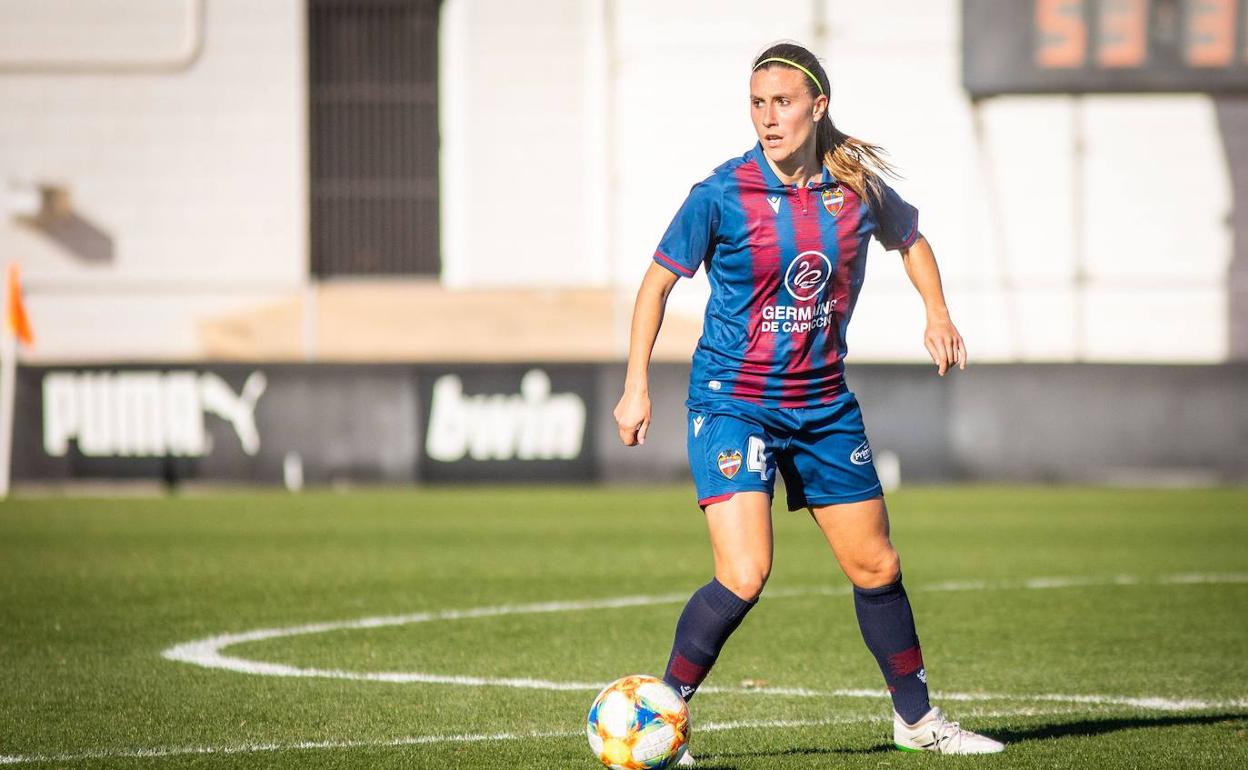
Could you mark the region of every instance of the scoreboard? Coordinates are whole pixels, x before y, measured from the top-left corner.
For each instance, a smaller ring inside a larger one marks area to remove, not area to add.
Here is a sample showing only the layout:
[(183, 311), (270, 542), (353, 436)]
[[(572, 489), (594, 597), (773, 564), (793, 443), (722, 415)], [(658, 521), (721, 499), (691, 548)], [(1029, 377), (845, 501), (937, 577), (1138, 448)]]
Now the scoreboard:
[(962, 0), (963, 83), (973, 98), (1012, 93), (1089, 93), (1172, 92), (1248, 93), (1248, 0)]

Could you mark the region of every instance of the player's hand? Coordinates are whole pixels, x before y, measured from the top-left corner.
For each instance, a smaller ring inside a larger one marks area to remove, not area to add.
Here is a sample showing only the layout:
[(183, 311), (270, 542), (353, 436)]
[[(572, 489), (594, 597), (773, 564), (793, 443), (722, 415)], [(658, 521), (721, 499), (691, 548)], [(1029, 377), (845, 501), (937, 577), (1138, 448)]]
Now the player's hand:
[(651, 417), (650, 399), (645, 391), (632, 392), (626, 391), (613, 411), (613, 415), (616, 419), (620, 439), (625, 446), (631, 446), (644, 444)]
[(956, 365), (960, 369), (966, 369), (967, 355), (964, 340), (952, 322), (946, 317), (929, 318), (924, 338), (924, 344), (933, 361), (937, 365), (939, 375), (944, 376), (946, 372)]

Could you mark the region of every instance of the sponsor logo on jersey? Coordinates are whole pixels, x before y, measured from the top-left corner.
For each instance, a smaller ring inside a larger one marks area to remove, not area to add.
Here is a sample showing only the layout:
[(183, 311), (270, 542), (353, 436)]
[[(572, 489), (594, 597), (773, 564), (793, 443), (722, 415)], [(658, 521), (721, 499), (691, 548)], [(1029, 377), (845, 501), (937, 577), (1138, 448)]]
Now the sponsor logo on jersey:
[(545, 371), (534, 369), (528, 371), (520, 381), (520, 393), (465, 395), (461, 378), (453, 374), (439, 377), (432, 386), (432, 399), (426, 443), (426, 453), (431, 459), (442, 462), (455, 462), (467, 457), (477, 461), (498, 460), (574, 460), (581, 455), (587, 410), (585, 403), (576, 393), (552, 393), (552, 383)]
[(832, 267), (829, 259), (820, 252), (811, 250), (801, 253), (790, 263), (785, 275), (785, 286), (790, 295), (801, 301), (813, 299), (821, 293), (831, 274)]
[(742, 456), (739, 450), (734, 449), (720, 452), (717, 459), (717, 463), (720, 470), (723, 475), (730, 479), (734, 477), (740, 469), (742, 462)]
[(773, 212), (778, 214), (779, 209), (782, 198), (779, 196), (768, 196), (767, 201), (773, 210)]
[(821, 197), (822, 203), (829, 214), (833, 216), (837, 216), (843, 207), (845, 198), (844, 193), (838, 186), (837, 188), (827, 189), (822, 192)]
[(695, 438), (698, 437), (704, 421), (704, 415), (698, 415), (694, 417), (692, 424), (693, 424), (693, 430)]
[(872, 458), (871, 450), (868, 441), (864, 441), (857, 447), (853, 451), (849, 457), (850, 461), (856, 465), (866, 465), (871, 462)]
[(71, 439), (85, 457), (201, 457), (211, 453), (212, 441), (205, 427), (205, 414), (212, 414), (230, 423), (245, 454), (255, 456), (260, 448), (260, 438), (255, 419), (255, 409), (268, 384), (262, 371), (252, 371), (237, 395), (219, 375), (211, 372), (130, 370), (126, 371), (53, 371), (43, 378), (43, 444), (48, 456), (61, 457), (67, 455)]
[(762, 310), (762, 321), (758, 329), (763, 332), (805, 333), (815, 329), (830, 327), (835, 321), (836, 298), (813, 303), (794, 306), (780, 304), (764, 306)]

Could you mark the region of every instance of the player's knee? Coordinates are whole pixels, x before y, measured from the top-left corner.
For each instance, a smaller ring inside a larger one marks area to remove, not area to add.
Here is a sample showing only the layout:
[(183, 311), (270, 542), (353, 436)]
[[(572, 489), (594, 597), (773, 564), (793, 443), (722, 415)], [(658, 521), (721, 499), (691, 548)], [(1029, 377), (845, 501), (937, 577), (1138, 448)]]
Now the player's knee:
[(743, 565), (732, 569), (725, 575), (719, 578), (721, 583), (739, 597), (747, 601), (753, 601), (759, 597), (768, 579), (770, 570), (769, 565)]
[(852, 565), (848, 565), (847, 574), (853, 584), (861, 588), (876, 588), (896, 582), (900, 577), (900, 558), (894, 549), (890, 547), (868, 557), (857, 559)]

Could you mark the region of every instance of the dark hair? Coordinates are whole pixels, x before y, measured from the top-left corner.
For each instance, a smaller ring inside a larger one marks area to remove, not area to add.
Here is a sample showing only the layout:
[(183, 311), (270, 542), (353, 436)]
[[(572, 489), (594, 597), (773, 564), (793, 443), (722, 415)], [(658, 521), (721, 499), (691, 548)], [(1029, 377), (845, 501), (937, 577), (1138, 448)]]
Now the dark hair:
[[(859, 196), (873, 204), (878, 204), (883, 196), (881, 174), (896, 176), (895, 170), (883, 157), (886, 153), (882, 147), (852, 137), (836, 128), (827, 109), (816, 127), (816, 154), (836, 178), (850, 186)], [(813, 82), (809, 76), (804, 78), (812, 97), (830, 94), (831, 88), (827, 74), (819, 60), (803, 46), (790, 42), (781, 42), (769, 46), (754, 59), (753, 70), (781, 66), (799, 71), (803, 68), (819, 82)], [(763, 61), (774, 58), (787, 60), (799, 66), (795, 67), (780, 61)]]

